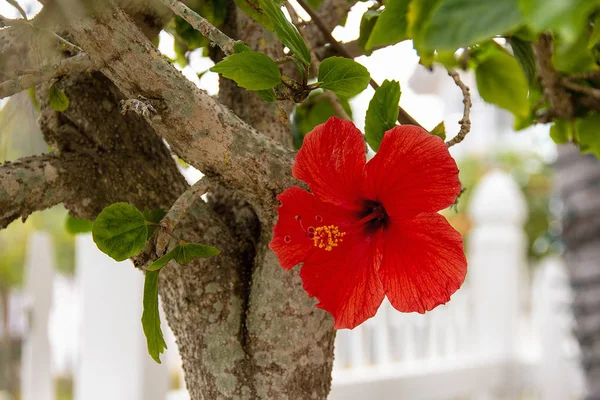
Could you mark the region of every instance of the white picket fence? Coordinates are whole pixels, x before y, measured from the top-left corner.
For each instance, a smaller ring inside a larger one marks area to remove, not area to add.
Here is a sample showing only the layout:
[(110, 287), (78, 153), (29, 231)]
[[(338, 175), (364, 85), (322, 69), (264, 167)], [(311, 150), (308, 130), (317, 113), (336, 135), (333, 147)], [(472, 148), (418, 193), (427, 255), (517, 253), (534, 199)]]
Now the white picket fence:
[[(526, 214), (524, 199), (514, 181), (506, 174), (497, 171), (488, 174), (478, 186), (472, 200), (474, 228), (468, 239), (469, 270), (466, 282), (449, 303), (423, 315), (397, 313), (386, 300), (376, 316), (352, 331), (342, 330), (337, 335), (331, 400), (396, 399), (468, 399), (479, 400), (532, 398), (544, 400), (578, 399), (585, 391), (577, 360), (577, 347), (571, 335), (572, 321), (569, 309), (570, 293), (562, 262), (555, 258), (544, 260), (531, 279), (526, 256), (526, 240), (523, 230)], [(185, 390), (169, 391), (170, 378), (179, 363), (173, 338), (168, 334), (169, 351), (163, 357), (163, 364), (157, 365), (147, 355), (140, 323), (143, 276), (127, 262), (116, 263), (98, 251), (88, 235), (77, 237), (77, 275), (72, 283), (68, 303), (53, 301), (53, 290), (61, 280), (54, 276), (52, 249), (49, 238), (42, 232), (30, 238), (25, 301), (30, 314), (25, 336), (22, 370), (23, 400), (54, 400), (53, 379), (60, 374), (73, 374), (75, 400), (149, 400), (186, 399)], [(57, 348), (71, 358), (56, 368)]]
[(375, 317), (352, 331), (340, 331), (337, 336), (331, 400), (391, 399), (517, 399), (527, 395), (544, 400), (564, 400), (580, 398), (585, 390), (577, 360), (577, 347), (571, 333), (573, 323), (569, 308), (570, 295), (568, 283), (561, 260), (554, 258), (546, 259), (537, 269), (532, 280), (528, 275), (526, 239), (523, 227), (527, 214), (525, 199), (512, 178), (504, 173), (496, 171), (487, 175), (477, 187), (472, 199), (472, 213), (474, 228), (468, 238), (468, 253), (469, 269), (466, 283), (452, 298), (450, 302), (424, 315), (397, 313), (386, 300)]

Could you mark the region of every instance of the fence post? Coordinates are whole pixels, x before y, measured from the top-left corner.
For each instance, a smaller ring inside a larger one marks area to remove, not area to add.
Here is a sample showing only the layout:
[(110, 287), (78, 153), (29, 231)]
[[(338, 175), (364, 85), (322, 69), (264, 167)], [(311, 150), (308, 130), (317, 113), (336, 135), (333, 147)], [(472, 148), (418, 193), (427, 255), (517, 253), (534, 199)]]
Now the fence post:
[(468, 253), (469, 269), (467, 278), (472, 291), (474, 310), (474, 326), (477, 350), (483, 356), (498, 359), (514, 360), (518, 336), (518, 326), (520, 309), (519, 282), (522, 269), (526, 267), (527, 251), (527, 239), (523, 230), (523, 226), (527, 216), (527, 209), (524, 196), (514, 180), (507, 174), (498, 169), (487, 174), (475, 189), (471, 202), (471, 212), (474, 222), (474, 228), (469, 237)]
[(79, 363), (75, 376), (75, 400), (165, 400), (167, 393), (168, 370), (166, 363), (159, 365), (148, 365), (146, 346), (140, 321), (142, 310), (143, 274), (134, 268), (130, 261), (116, 262), (99, 251), (89, 235), (78, 235), (76, 242), (76, 271), (82, 297), (81, 335), (82, 341)]
[(532, 319), (535, 338), (540, 347), (540, 357), (536, 366), (537, 390), (543, 400), (558, 400), (583, 397), (584, 389), (584, 379), (577, 355), (577, 346), (573, 333), (574, 320), (571, 309), (572, 293), (564, 263), (559, 257), (548, 257), (541, 262), (536, 272), (532, 287)]
[(21, 383), (21, 400), (53, 400), (55, 396), (55, 390), (51, 367), (51, 351), (48, 332), (48, 322), (52, 301), (54, 273), (54, 253), (51, 238), (46, 232), (35, 232), (30, 235), (26, 252), (26, 278), (25, 289), (26, 295), (30, 302), (28, 312), (28, 327), (23, 345)]

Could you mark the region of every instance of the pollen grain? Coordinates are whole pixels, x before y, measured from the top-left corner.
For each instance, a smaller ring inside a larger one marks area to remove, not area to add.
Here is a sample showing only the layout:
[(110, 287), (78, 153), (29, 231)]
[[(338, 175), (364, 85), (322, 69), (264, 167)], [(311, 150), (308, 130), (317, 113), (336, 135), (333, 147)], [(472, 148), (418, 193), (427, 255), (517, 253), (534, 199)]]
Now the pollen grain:
[(339, 243), (343, 241), (343, 237), (347, 233), (340, 231), (338, 226), (334, 225), (324, 225), (314, 229), (314, 235), (312, 238), (315, 246), (326, 251), (331, 251), (335, 247), (337, 247)]

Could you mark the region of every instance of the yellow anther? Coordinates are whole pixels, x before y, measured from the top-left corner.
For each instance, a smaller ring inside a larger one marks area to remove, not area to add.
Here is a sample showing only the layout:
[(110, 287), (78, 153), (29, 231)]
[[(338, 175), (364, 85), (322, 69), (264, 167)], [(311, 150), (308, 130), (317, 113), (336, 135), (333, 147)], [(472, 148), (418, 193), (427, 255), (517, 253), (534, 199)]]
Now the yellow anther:
[(345, 236), (346, 232), (341, 232), (338, 226), (334, 225), (330, 225), (326, 226), (321, 226), (314, 229), (314, 237), (313, 235), (314, 246), (327, 251), (331, 251), (333, 247), (337, 247), (339, 243), (343, 241), (342, 237)]

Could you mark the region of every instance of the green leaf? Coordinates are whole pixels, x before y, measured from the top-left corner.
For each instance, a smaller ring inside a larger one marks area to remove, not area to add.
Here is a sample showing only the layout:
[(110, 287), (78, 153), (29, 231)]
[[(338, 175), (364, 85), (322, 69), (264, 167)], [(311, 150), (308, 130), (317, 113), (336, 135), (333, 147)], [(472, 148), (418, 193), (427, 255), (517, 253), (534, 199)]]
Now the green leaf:
[(159, 271), (146, 271), (145, 278), (143, 300), (143, 312), (141, 320), (144, 333), (146, 337), (148, 353), (157, 363), (161, 363), (159, 355), (167, 348), (161, 328), (158, 299), (158, 283)]
[(423, 48), (430, 50), (452, 50), (479, 42), (510, 31), (516, 28), (521, 24), (523, 19), (519, 10), (519, 0), (495, 0), (491, 1), (473, 0), (441, 0), (432, 12), (429, 23), (425, 26)]
[[(291, 125), (295, 148), (300, 149), (305, 135), (309, 132), (313, 130), (315, 126), (325, 123), (331, 116), (342, 117), (336, 114), (336, 111), (330, 101), (322, 96), (322, 90), (315, 90), (309, 95), (308, 99), (301, 104), (296, 104), (292, 117)], [(352, 110), (347, 99), (339, 98), (340, 102), (346, 113), (352, 118)]]
[(583, 29), (574, 41), (568, 42), (559, 39), (555, 42), (554, 51), (552, 58), (553, 66), (560, 71), (570, 73), (578, 73), (587, 71), (595, 67), (595, 62), (594, 58), (588, 48), (589, 33)]
[(243, 51), (245, 52), (233, 54), (225, 58), (210, 69), (211, 71), (219, 73), (223, 76), (234, 81), (241, 87), (252, 90), (264, 90), (272, 88), (281, 82), (281, 73), (276, 63), (270, 58), (264, 54), (252, 51)]
[(553, 124), (550, 128), (550, 136), (553, 141), (557, 144), (563, 144), (567, 143), (572, 140), (572, 135), (571, 128), (572, 126), (570, 121), (566, 120), (559, 119), (555, 119)]
[(234, 2), (242, 11), (262, 25), (264, 27), (270, 31), (274, 31), (274, 24), (272, 20), (265, 14), (264, 10), (260, 7), (259, 0), (234, 0)]
[(276, 97), (275, 93), (273, 89), (265, 89), (267, 90), (262, 90), (256, 91), (256, 92), (261, 99), (268, 102), (274, 102), (276, 101)]
[(411, 1), (409, 4), (409, 9), (406, 17), (408, 24), (408, 36), (413, 39), (413, 44), (419, 55), (422, 57), (426, 56), (431, 57), (433, 56), (433, 52), (429, 50), (426, 51), (423, 47), (425, 28), (428, 24), (433, 11), (441, 0), (423, 0), (419, 1)]
[(577, 138), (582, 152), (589, 153), (593, 153), (596, 157), (600, 158), (600, 114), (592, 114), (577, 121)]
[(551, 29), (559, 31), (561, 36), (569, 42), (573, 40), (581, 29), (589, 15), (600, 3), (598, 0), (520, 0), (519, 3), (522, 13), (529, 26), (539, 33)]
[(248, 46), (242, 43), (238, 43), (240, 42), (234, 44), (234, 52), (237, 53), (242, 53), (248, 51), (252, 51), (252, 49)]
[(407, 35), (407, 15), (409, 7), (409, 0), (387, 0), (386, 7), (376, 21), (375, 25), (366, 45), (366, 49), (371, 49), (378, 46), (384, 46), (397, 43), (408, 38)]
[(401, 91), (399, 82), (385, 80), (380, 87), (376, 90), (374, 95), (370, 102), (366, 113), (365, 126), (365, 136), (369, 145), (374, 151), (378, 151), (381, 142), (385, 133), (396, 125), (399, 111), (399, 103)]
[(341, 57), (329, 57), (320, 64), (318, 74), (318, 79), (320, 87), (334, 92), (340, 96), (350, 98), (360, 93), (369, 85), (370, 75), (366, 68), (353, 60)]
[(175, 259), (179, 264), (183, 265), (188, 263), (195, 258), (207, 258), (215, 256), (220, 254), (219, 250), (211, 246), (204, 245), (198, 244), (190, 243), (186, 244), (180, 245), (173, 249)]
[(358, 45), (365, 55), (369, 55), (373, 52), (366, 49), (366, 46), (374, 27), (381, 12), (376, 10), (367, 10), (363, 15), (361, 19), (359, 31)]
[(67, 232), (73, 235), (83, 233), (87, 233), (92, 231), (92, 226), (93, 226), (92, 222), (86, 219), (78, 218), (72, 216), (72, 215), (68, 214), (66, 218), (65, 224), (65, 228)]
[(287, 20), (279, 4), (274, 0), (261, 0), (260, 3), (262, 8), (273, 23), (275, 28), (275, 32), (283, 44), (289, 48), (305, 65), (310, 65), (311, 59), (309, 50), (301, 35), (292, 23)]
[(307, 0), (307, 1), (309, 5), (312, 9), (316, 9), (320, 7), (323, 2), (323, 0)]
[(296, 66), (300, 74), (302, 80), (304, 81), (306, 78), (307, 70), (307, 66), (300, 60), (295, 56), (291, 58), (293, 59), (292, 60)]
[(69, 106), (69, 100), (65, 93), (54, 85), (49, 89), (49, 103), (52, 109), (56, 111), (61, 112), (65, 111)]
[(530, 86), (536, 82), (535, 78), (537, 73), (532, 43), (524, 40), (516, 36), (512, 36), (509, 41), (515, 57), (527, 79)]
[(444, 120), (437, 125), (430, 131), (431, 134), (439, 137), (443, 140), (447, 139), (446, 138), (446, 130), (444, 122)]
[(592, 32), (590, 35), (588, 43), (588, 50), (593, 48), (599, 41), (600, 43), (600, 13), (596, 13), (593, 18), (593, 27)]
[[(155, 224), (158, 224), (166, 214), (166, 213), (163, 209), (159, 209), (149, 210), (147, 207), (142, 214), (147, 222), (151, 222)], [(147, 224), (148, 226), (148, 233), (147, 238), (149, 239), (154, 233), (158, 227), (158, 225)]]
[(517, 116), (521, 117), (525, 117), (529, 114), (528, 85), (527, 81), (515, 58), (501, 50), (499, 50), (488, 55), (477, 67), (475, 71), (478, 90), (482, 99), (489, 103), (495, 104), (502, 108), (507, 109)]
[(195, 258), (208, 258), (220, 254), (219, 250), (213, 247), (199, 244), (182, 244), (175, 247), (175, 248), (156, 260), (148, 267), (147, 271), (157, 271), (161, 269), (170, 261), (174, 259), (180, 264), (183, 265), (188, 263)]
[(137, 254), (143, 250), (145, 246), (147, 238), (148, 230), (143, 214), (134, 207), (126, 203), (116, 203), (104, 208), (93, 223), (92, 231), (93, 239), (99, 249), (117, 261), (122, 261)]

